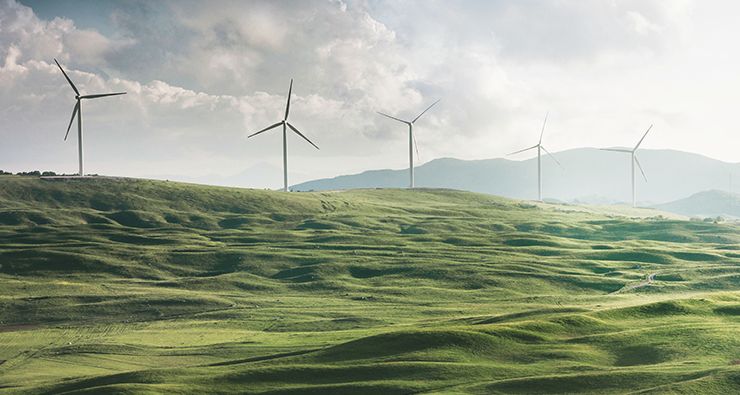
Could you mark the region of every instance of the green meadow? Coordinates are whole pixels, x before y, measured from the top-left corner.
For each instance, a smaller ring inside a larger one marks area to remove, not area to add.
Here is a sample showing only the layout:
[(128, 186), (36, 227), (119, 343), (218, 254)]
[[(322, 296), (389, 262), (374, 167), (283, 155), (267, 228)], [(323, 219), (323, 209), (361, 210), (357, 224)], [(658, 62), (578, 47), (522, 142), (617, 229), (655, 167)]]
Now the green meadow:
[(47, 181), (36, 177), (0, 176), (0, 362), (0, 394), (709, 394), (740, 392), (740, 227), (731, 223), (705, 223), (658, 211), (612, 206), (573, 206), (527, 202), (474, 193), (439, 189), (389, 189), (291, 193), (193, 185), (161, 181)]

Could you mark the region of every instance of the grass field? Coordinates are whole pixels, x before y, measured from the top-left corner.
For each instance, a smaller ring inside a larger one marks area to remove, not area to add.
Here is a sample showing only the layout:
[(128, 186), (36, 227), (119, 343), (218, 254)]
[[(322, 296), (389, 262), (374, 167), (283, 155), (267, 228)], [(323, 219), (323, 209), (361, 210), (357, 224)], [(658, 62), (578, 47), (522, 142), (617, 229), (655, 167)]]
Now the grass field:
[(128, 182), (48, 181), (32, 177), (0, 176), (0, 362), (0, 394), (490, 394), (705, 394), (740, 393), (740, 229), (733, 224), (696, 222), (655, 210), (605, 206), (571, 206), (535, 203), (451, 190), (393, 189), (287, 193), (140, 180)]

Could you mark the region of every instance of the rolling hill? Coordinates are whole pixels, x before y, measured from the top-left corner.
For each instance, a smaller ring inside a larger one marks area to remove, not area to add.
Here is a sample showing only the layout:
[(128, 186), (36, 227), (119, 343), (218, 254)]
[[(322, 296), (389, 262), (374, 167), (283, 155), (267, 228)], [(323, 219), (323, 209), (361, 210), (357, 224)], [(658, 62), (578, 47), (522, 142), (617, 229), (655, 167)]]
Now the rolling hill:
[[(236, 187), (241, 188), (266, 189), (267, 188), (273, 189), (282, 188), (283, 180), (283, 172), (282, 168), (266, 163), (261, 162), (246, 169), (238, 173), (226, 177), (215, 174), (200, 176), (195, 176), (171, 174), (163, 174), (153, 175), (145, 177), (150, 179), (174, 181), (207, 185)], [(301, 182), (311, 179), (307, 176), (299, 173), (289, 172), (289, 180), (296, 182)]]
[(33, 177), (0, 176), (0, 373), (0, 394), (233, 394), (392, 394), (651, 393), (731, 393), (740, 391), (740, 247), (740, 228), (731, 224), (695, 222), (653, 209), (537, 203), (449, 189), (382, 189), (339, 192), (283, 193), (146, 180), (104, 181), (48, 181)]

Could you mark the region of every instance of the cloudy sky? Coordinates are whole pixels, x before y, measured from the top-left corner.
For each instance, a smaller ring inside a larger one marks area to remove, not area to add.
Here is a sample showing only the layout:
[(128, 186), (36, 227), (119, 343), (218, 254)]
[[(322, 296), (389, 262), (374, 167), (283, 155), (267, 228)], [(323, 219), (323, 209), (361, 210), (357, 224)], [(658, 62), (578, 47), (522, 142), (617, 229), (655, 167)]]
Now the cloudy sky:
[[(74, 93), (53, 61), (56, 57), (83, 94), (126, 91), (127, 95), (83, 101), (85, 172), (139, 177), (161, 174), (232, 175), (263, 162), (282, 168), (281, 134), (278, 129), (249, 139), (245, 136), (282, 120), (291, 77), (294, 83), (289, 121), (322, 149), (318, 151), (293, 133), (288, 139), (290, 170), (314, 179), (383, 168), (402, 169), (408, 166), (408, 133), (405, 125), (378, 115), (376, 111), (411, 120), (436, 100), (443, 99), (417, 122), (415, 129), (421, 164), (436, 158), (489, 159), (536, 144), (546, 112), (549, 116), (543, 143), (550, 153), (580, 147), (633, 146), (651, 124), (655, 125), (641, 147), (690, 151), (732, 163), (740, 162), (736, 112), (740, 105), (740, 1), (645, 0), (439, 1), (333, 0), (261, 1), (0, 0), (0, 169), (8, 171), (52, 170), (61, 173), (77, 172), (76, 134), (62, 141), (75, 103)], [(536, 154), (530, 151), (510, 159), (525, 160)]]

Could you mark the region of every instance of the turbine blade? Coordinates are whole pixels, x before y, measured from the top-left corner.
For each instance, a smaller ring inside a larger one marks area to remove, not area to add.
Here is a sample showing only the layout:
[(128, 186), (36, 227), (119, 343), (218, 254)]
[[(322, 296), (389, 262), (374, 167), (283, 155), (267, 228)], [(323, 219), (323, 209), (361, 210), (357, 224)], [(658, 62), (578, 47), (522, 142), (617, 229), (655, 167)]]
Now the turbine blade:
[(442, 99), (439, 99), (431, 105), (412, 121), (410, 122), (413, 123), (417, 120), (425, 113), (440, 101)]
[(642, 138), (635, 147), (633, 151), (637, 149), (640, 145), (649, 132), (653, 125), (650, 125), (650, 126)]
[(634, 155), (634, 158), (646, 182), (648, 181), (637, 157), (638, 156)]
[(80, 99), (90, 99), (104, 97), (110, 96), (121, 95), (127, 94), (127, 92), (120, 92), (118, 93), (97, 94), (80, 96)]
[(547, 151), (544, 147), (545, 146), (541, 146), (541, 147), (557, 164), (564, 170), (566, 169), (556, 160), (554, 156)]
[(613, 149), (603, 148), (599, 150), (611, 151), (618, 152), (632, 153), (632, 151), (631, 150), (617, 149)]
[(80, 94), (76, 87), (71, 80), (64, 71), (60, 64), (58, 63), (56, 59), (54, 59), (56, 64), (57, 64), (60, 69), (71, 86), (72, 88), (75, 92), (78, 97)]
[(75, 117), (79, 110), (80, 104), (79, 100), (78, 100), (73, 110), (72, 116), (66, 133), (64, 139), (65, 142), (67, 138), (72, 124), (75, 118)]
[(303, 138), (317, 149), (319, 149), (319, 147), (317, 146), (306, 137), (294, 127), (290, 124), (291, 123), (286, 122), (287, 126), (296, 133)]
[(284, 120), (286, 120), (287, 121), (289, 113), (290, 102), (292, 91), (293, 79), (291, 79), (288, 97), (287, 100), (286, 110)]
[(543, 137), (545, 126), (549, 113), (549, 111), (548, 111), (544, 120), (543, 125), (539, 142), (540, 145)]
[(507, 156), (512, 155), (526, 151), (533, 149), (538, 147), (538, 145), (537, 145), (521, 150), (508, 154), (507, 155)]
[(264, 132), (274, 128), (283, 124), (285, 122), (283, 121), (282, 121), (261, 130), (246, 137), (248, 138)]
[(399, 119), (383, 113), (375, 111), (379, 114), (384, 116), (398, 121), (406, 124), (410, 124), (410, 122)]

